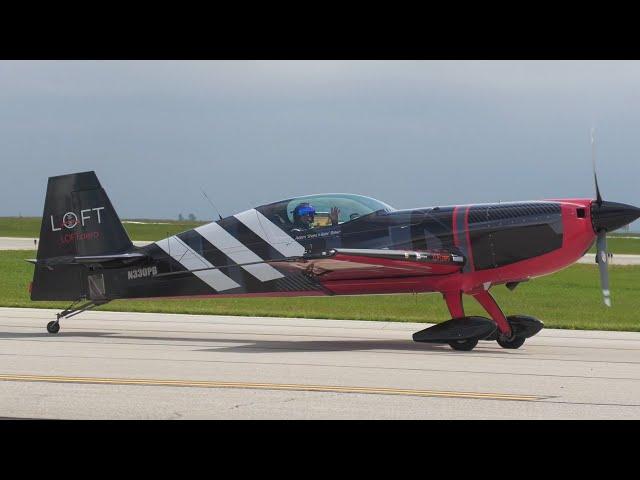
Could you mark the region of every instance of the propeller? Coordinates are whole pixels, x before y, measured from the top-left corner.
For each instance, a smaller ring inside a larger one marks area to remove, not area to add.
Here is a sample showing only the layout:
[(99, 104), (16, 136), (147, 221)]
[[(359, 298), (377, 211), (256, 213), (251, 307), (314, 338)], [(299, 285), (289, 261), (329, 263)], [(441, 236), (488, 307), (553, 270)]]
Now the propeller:
[(596, 156), (595, 131), (592, 127), (591, 132), (592, 160), (594, 180), (596, 193), (596, 198), (591, 204), (591, 221), (593, 229), (597, 236), (596, 245), (596, 262), (598, 263), (604, 303), (609, 307), (611, 306), (611, 300), (609, 286), (608, 266), (610, 255), (606, 252), (607, 247), (606, 234), (619, 228), (629, 224), (640, 217), (640, 208), (631, 205), (603, 200), (599, 189), (596, 171)]
[[(596, 260), (599, 268), (600, 280), (604, 303), (606, 306), (611, 307), (611, 302), (609, 286), (609, 280), (608, 269), (609, 257), (606, 250), (607, 246), (606, 235), (607, 231), (605, 228), (597, 229), (596, 254)], [(603, 203), (602, 197), (598, 185), (596, 169), (595, 134), (595, 129), (592, 127), (591, 132), (592, 161), (595, 187), (596, 191), (596, 203), (598, 207), (602, 207)]]
[(599, 190), (596, 171), (596, 166), (595, 135), (595, 130), (593, 127), (590, 132), (591, 141), (592, 157), (592, 163), (594, 179), (595, 186), (596, 192), (596, 202), (600, 207), (603, 201)]
[(608, 265), (608, 255), (606, 251), (606, 231), (603, 230), (597, 233), (597, 243), (596, 241), (597, 249), (596, 260), (598, 264), (602, 291), (605, 305), (611, 308), (611, 302), (609, 286)]

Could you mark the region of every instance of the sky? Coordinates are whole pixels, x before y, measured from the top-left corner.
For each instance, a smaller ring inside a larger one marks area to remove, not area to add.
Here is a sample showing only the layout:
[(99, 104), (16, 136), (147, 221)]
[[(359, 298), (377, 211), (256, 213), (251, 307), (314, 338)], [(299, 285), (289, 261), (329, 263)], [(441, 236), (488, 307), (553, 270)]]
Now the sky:
[(225, 216), (268, 202), (312, 193), (349, 192), (375, 197), (397, 208), (552, 198), (595, 197), (591, 163), (590, 128), (596, 131), (598, 179), (604, 199), (640, 205), (640, 61), (477, 61), (0, 61), (0, 216), (41, 216), (48, 177), (94, 169), (121, 218), (174, 218), (191, 213), (206, 221), (216, 217), (201, 188)]

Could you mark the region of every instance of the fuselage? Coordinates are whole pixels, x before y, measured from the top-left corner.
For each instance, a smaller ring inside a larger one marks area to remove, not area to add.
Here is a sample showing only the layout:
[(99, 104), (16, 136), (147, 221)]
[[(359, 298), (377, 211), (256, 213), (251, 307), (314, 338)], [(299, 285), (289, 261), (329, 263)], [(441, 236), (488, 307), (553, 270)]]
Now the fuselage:
[[(137, 274), (113, 271), (111, 275), (120, 275), (124, 281), (109, 282), (121, 285), (120, 298), (168, 296), (184, 296), (307, 295), (461, 291), (468, 292), (498, 284), (519, 282), (558, 271), (579, 259), (594, 242), (595, 234), (591, 221), (591, 199), (564, 199), (537, 201), (463, 205), (396, 210), (387, 207), (356, 215), (335, 224), (318, 225), (304, 230), (290, 228), (286, 214), (292, 203), (285, 201), (258, 207), (165, 239), (143, 248), (152, 260), (138, 279)], [(332, 272), (316, 276), (272, 262), (298, 256), (319, 254), (336, 248), (446, 252), (452, 252), (465, 257), (464, 267), (442, 273), (426, 275), (418, 273), (378, 274), (374, 268), (370, 273)], [(163, 280), (147, 278), (162, 273), (175, 273)]]

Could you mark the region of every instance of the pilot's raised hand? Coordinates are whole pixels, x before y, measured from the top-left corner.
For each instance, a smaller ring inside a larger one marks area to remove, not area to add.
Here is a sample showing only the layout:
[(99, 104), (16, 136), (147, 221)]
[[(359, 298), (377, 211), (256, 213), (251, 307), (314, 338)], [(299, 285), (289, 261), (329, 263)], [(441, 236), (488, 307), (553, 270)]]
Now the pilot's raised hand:
[(330, 214), (330, 218), (333, 226), (338, 225), (338, 222), (340, 210), (338, 207), (332, 207), (331, 210)]

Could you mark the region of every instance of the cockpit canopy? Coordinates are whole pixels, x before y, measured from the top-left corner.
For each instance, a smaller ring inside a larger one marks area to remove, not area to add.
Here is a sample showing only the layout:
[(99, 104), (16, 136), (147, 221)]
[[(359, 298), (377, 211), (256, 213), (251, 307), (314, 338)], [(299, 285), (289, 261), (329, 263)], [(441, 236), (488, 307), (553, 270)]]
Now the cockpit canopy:
[[(274, 223), (287, 231), (291, 230), (295, 225), (294, 210), (304, 204), (304, 211), (314, 211), (313, 221), (309, 228), (320, 228), (332, 225), (332, 209), (337, 208), (338, 224), (342, 224), (372, 213), (380, 211), (389, 212), (396, 210), (387, 204), (369, 197), (353, 194), (319, 194), (293, 198), (258, 207), (257, 210)], [(307, 208), (307, 205), (313, 208)]]

